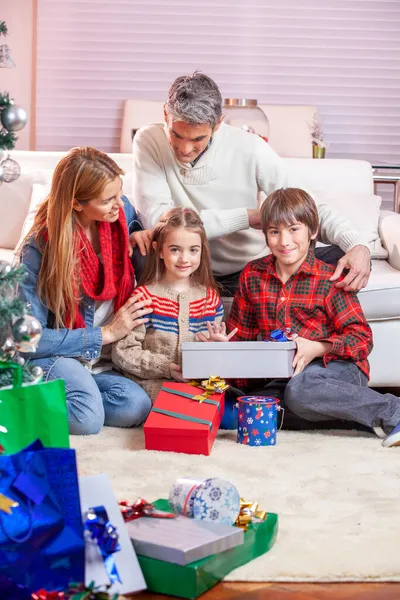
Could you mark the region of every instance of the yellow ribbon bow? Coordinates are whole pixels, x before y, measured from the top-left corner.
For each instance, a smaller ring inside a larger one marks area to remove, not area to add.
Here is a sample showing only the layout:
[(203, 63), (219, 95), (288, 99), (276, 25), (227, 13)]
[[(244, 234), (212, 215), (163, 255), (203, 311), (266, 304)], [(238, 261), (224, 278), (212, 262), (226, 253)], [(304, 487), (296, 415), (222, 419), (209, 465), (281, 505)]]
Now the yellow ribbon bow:
[(206, 390), (203, 394), (197, 395), (192, 398), (200, 402), (202, 402), (211, 396), (215, 393), (221, 394), (225, 391), (229, 389), (229, 385), (224, 380), (217, 376), (209, 376), (208, 380), (204, 380), (200, 382), (195, 381), (191, 381), (189, 385), (197, 387), (201, 387)]
[(236, 526), (244, 529), (246, 532), (250, 523), (264, 521), (267, 515), (266, 511), (259, 510), (258, 506), (258, 502), (249, 502), (241, 498), (240, 501), (240, 512), (238, 517), (235, 523)]
[(19, 505), (19, 503), (15, 501), (0, 493), (0, 511), (4, 512), (8, 514), (12, 514), (12, 508), (17, 508)]

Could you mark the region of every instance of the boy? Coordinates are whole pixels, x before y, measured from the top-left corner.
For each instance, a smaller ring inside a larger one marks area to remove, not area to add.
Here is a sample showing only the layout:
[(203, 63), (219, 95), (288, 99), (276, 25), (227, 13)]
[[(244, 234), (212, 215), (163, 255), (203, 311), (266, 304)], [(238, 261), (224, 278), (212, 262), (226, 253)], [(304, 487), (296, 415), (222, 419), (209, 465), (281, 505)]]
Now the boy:
[(249, 263), (242, 272), (228, 322), (228, 330), (238, 329), (231, 341), (255, 341), (260, 333), (263, 339), (269, 339), (272, 330), (290, 328), (297, 345), (297, 350), (293, 363), (294, 375), (285, 388), (284, 403), (291, 412), (309, 421), (326, 421), (336, 419), (354, 421), (372, 428), (383, 428), (387, 434), (381, 445), (387, 447), (400, 445), (400, 399), (391, 394), (381, 394), (367, 387), (369, 376), (369, 364), (367, 358), (372, 349), (372, 332), (364, 316), (356, 294), (335, 287), (329, 280), (335, 268), (315, 258), (312, 248), (318, 233), (318, 213), (314, 200), (301, 189), (289, 188), (275, 191), (266, 199), (261, 209), (262, 230), (272, 254)]

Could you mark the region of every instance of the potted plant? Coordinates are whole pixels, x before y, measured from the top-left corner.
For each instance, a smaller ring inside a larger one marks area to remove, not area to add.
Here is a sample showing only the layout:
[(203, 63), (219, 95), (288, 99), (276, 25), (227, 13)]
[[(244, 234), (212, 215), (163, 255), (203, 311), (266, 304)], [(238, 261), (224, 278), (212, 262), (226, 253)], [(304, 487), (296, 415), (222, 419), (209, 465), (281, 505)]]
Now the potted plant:
[(312, 124), (310, 124), (311, 137), (313, 154), (313, 158), (324, 158), (326, 149), (328, 147), (328, 143), (324, 141), (324, 137), (322, 125), (322, 122), (317, 112), (314, 113)]

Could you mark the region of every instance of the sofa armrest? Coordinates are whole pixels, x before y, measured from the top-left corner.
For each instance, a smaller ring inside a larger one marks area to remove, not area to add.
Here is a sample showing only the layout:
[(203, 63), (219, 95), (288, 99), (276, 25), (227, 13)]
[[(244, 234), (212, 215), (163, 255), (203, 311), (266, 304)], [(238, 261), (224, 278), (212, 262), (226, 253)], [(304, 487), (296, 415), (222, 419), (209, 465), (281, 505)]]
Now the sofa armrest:
[(387, 250), (389, 254), (388, 263), (394, 268), (400, 271), (400, 214), (387, 210), (381, 210), (380, 212), (379, 227), (378, 228), (380, 237), (383, 245)]

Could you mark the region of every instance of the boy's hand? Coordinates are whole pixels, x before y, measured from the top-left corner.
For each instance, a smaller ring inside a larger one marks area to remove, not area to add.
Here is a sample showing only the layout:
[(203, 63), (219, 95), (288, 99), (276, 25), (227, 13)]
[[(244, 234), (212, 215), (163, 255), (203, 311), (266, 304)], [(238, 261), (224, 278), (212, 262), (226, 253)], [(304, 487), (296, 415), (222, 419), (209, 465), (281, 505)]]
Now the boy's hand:
[(322, 342), (312, 341), (301, 337), (297, 337), (293, 340), (297, 343), (297, 350), (292, 365), (294, 369), (293, 377), (294, 376), (302, 372), (309, 363), (316, 358), (323, 356), (331, 351), (333, 344), (329, 342)]
[(185, 382), (190, 380), (188, 380), (183, 378), (182, 373), (182, 368), (178, 365), (174, 363), (170, 363), (169, 367), (171, 380), (172, 379), (173, 379), (180, 382)]
[(238, 329), (236, 327), (230, 334), (226, 334), (226, 326), (223, 321), (220, 325), (214, 321), (213, 323), (207, 322), (208, 336), (202, 333), (198, 333), (196, 337), (197, 337), (198, 341), (205, 342), (212, 342), (210, 341), (219, 342), (228, 342), (236, 333)]

